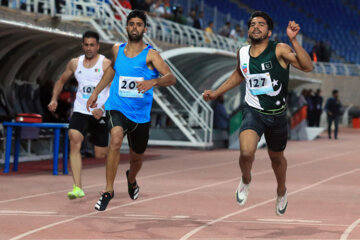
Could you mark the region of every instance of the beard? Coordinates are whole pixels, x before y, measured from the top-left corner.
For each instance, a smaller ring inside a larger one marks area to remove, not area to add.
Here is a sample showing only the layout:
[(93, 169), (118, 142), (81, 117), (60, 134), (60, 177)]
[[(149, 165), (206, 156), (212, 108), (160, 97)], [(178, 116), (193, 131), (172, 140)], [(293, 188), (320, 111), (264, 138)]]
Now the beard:
[(259, 37), (254, 37), (254, 36), (253, 34), (249, 34), (249, 39), (250, 37), (251, 42), (257, 44), (257, 43), (261, 43), (263, 40), (268, 38), (268, 32), (265, 33), (267, 34), (262, 35)]
[(91, 53), (87, 52), (85, 52), (85, 55), (84, 53), (86, 59), (92, 59), (93, 58), (95, 54), (94, 55), (91, 51)]
[(129, 41), (136, 42), (138, 42), (142, 40), (144, 32), (134, 35), (129, 32), (128, 31), (128, 35)]

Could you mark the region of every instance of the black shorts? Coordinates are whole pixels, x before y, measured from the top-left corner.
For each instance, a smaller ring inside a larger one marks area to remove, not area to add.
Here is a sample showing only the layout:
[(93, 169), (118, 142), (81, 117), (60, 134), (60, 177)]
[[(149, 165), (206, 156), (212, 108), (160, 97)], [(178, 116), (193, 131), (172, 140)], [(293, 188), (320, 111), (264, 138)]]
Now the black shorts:
[(281, 113), (273, 115), (267, 115), (257, 111), (253, 108), (247, 105), (243, 110), (243, 117), (240, 129), (240, 132), (250, 129), (256, 131), (260, 138), (264, 133), (265, 135), (266, 142), (269, 149), (275, 152), (279, 152), (283, 151), (286, 147), (288, 136), (288, 128), (287, 124), (286, 109)]
[(88, 132), (91, 134), (91, 140), (94, 145), (100, 147), (106, 147), (108, 146), (109, 134), (108, 135), (107, 121), (105, 117), (100, 118), (99, 120), (95, 119), (96, 118), (91, 115), (89, 115), (77, 112), (74, 112), (71, 118), (69, 126), (69, 129), (73, 129), (77, 130), (85, 137)]
[(130, 149), (136, 153), (140, 154), (144, 153), (147, 147), (148, 140), (149, 138), (149, 134), (150, 122), (144, 123), (137, 123), (130, 120), (123, 114), (121, 112), (114, 110), (108, 110), (107, 113), (108, 121), (108, 125), (111, 132), (112, 127), (118, 126), (122, 126), (124, 133), (124, 137), (127, 133), (128, 142)]

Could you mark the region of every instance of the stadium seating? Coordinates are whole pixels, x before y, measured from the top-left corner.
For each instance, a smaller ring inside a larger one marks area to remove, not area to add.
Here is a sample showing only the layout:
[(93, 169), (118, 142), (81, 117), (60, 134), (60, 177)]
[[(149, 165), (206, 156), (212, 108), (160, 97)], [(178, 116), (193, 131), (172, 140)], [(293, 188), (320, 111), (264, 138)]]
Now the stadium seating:
[[(360, 1), (356, 0), (349, 0), (345, 1), (339, 0), (304, 0), (300, 1), (290, 0), (259, 0), (255, 1), (251, 0), (225, 0), (221, 1), (213, 0), (205, 0), (204, 13), (205, 11), (205, 22), (213, 20), (217, 23), (215, 31), (226, 21), (222, 18), (226, 14), (230, 14), (233, 21), (246, 22), (250, 13), (244, 8), (239, 7), (236, 2), (243, 4), (253, 10), (262, 10), (268, 12), (275, 22), (275, 28), (274, 32), (280, 41), (288, 42), (285, 32), (285, 30), (289, 20), (294, 20), (300, 23), (302, 28), (302, 32), (306, 38), (303, 43), (306, 50), (310, 52), (315, 42), (323, 42), (329, 44), (333, 54), (330, 62), (340, 62), (338, 61), (360, 64), (360, 50), (357, 46), (360, 39), (360, 27), (358, 23), (360, 22)], [(184, 0), (174, 0), (173, 3), (184, 5), (184, 9), (188, 9), (188, 1)], [(219, 13), (217, 15), (218, 19), (213, 19), (214, 15), (213, 7), (216, 7)], [(191, 1), (192, 7), (201, 5), (201, 1)]]

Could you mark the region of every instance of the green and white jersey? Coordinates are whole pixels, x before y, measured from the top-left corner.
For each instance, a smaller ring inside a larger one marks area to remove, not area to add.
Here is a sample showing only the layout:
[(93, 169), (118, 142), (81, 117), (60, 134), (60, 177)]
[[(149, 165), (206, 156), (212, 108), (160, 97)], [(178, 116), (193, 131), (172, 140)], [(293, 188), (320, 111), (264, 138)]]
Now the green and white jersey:
[(256, 58), (250, 56), (250, 45), (242, 47), (239, 52), (239, 58), (240, 68), (246, 81), (246, 89), (245, 100), (248, 105), (259, 110), (274, 110), (286, 108), (286, 99), (288, 90), (289, 72), (289, 66), (285, 70), (278, 61), (275, 53), (277, 42), (269, 41), (267, 48)]

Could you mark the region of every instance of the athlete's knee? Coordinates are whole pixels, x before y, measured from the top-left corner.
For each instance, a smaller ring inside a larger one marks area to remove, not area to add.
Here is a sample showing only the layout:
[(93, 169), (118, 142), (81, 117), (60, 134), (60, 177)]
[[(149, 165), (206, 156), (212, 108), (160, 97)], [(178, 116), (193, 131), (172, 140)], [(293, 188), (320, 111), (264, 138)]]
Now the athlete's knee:
[(141, 153), (137, 153), (132, 150), (131, 149), (130, 155), (131, 153), (131, 158), (130, 160), (132, 164), (142, 164), (143, 155), (145, 154)]
[(253, 161), (254, 157), (255, 157), (255, 153), (252, 151), (243, 150), (241, 151), (240, 152), (240, 160), (243, 161)]
[(109, 143), (109, 148), (112, 150), (116, 149), (120, 149), (121, 146), (123, 141), (123, 135), (121, 134), (112, 133), (111, 136), (110, 145)]
[(123, 140), (124, 135), (122, 127), (116, 126), (111, 129), (110, 136), (111, 136), (110, 141), (110, 147), (115, 148), (120, 148)]
[(79, 133), (69, 132), (69, 140), (71, 145), (74, 145), (81, 144), (84, 138), (81, 133), (77, 132)]
[(281, 164), (285, 161), (287, 160), (285, 158), (283, 152), (275, 152), (269, 151), (269, 155), (270, 159), (271, 160), (273, 164)]
[(71, 153), (75, 151), (75, 152), (80, 151), (81, 147), (81, 144), (84, 138), (83, 139), (82, 135), (79, 136), (75, 134), (76, 135), (70, 135), (69, 133), (70, 147), (70, 153)]
[(142, 158), (134, 158), (132, 157), (130, 161), (131, 163), (132, 164), (137, 165), (141, 165), (142, 163)]
[(99, 152), (100, 151), (96, 152), (95, 150), (95, 158), (106, 158), (107, 155), (107, 151), (103, 151)]
[(121, 147), (122, 143), (122, 139), (118, 138), (114, 138), (110, 141), (109, 148), (111, 150), (119, 150)]

